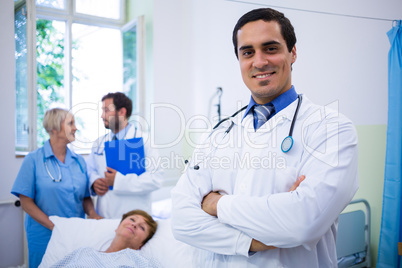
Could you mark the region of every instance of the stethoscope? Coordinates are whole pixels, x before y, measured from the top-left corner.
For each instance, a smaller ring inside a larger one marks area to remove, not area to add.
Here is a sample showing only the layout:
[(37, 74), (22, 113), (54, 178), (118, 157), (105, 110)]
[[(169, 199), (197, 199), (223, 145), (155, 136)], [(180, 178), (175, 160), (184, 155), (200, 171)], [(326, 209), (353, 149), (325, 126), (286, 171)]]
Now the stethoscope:
[[(281, 144), (281, 149), (283, 153), (286, 153), (290, 151), (293, 146), (294, 142), (292, 135), (293, 133), (295, 123), (302, 101), (302, 96), (300, 93), (298, 96), (298, 102), (294, 115), (292, 119), (291, 126), (289, 132), (289, 136), (285, 137)], [(224, 122), (234, 117), (241, 112), (247, 108), (248, 106), (246, 105), (236, 112), (231, 116), (224, 119), (217, 123), (213, 128), (214, 131), (217, 127), (218, 127)], [(226, 137), (226, 135), (230, 132), (234, 125), (234, 124), (233, 120), (230, 125), (226, 130), (223, 135), (222, 140)], [(205, 160), (203, 160), (193, 166), (194, 170), (198, 170), (200, 168), (199, 165)], [(212, 150), (206, 155), (205, 159), (209, 157), (212, 153), (216, 151), (218, 147), (216, 147), (216, 148)], [(207, 138), (207, 139), (211, 136), (213, 131), (212, 131)], [(190, 161), (186, 160), (185, 160), (185, 164), (186, 164)]]
[(297, 118), (297, 115), (299, 111), (302, 100), (302, 95), (299, 94), (298, 97), (298, 103), (292, 120), (291, 125), (289, 132), (289, 136), (285, 137), (281, 144), (281, 148), (282, 152), (286, 153), (289, 152), (293, 145), (294, 141), (292, 137), (294, 126), (295, 122)]
[[(48, 174), (51, 178), (53, 182), (61, 182), (62, 180), (62, 175), (61, 171), (60, 166), (57, 159), (51, 161), (51, 157), (44, 159), (44, 165), (45, 163), (46, 170)], [(47, 163), (47, 161), (55, 162), (58, 169), (58, 173), (59, 175), (57, 179), (54, 178), (49, 170)], [(80, 162), (76, 159), (76, 160), (80, 167), (82, 173), (84, 173), (84, 171), (82, 167)]]
[(45, 166), (48, 174), (51, 178), (53, 181), (54, 182), (60, 182), (62, 180), (61, 169), (60, 171), (60, 166), (57, 161), (57, 159), (54, 161), (51, 162), (56, 162), (56, 163), (58, 170), (58, 175), (59, 173), (58, 179), (55, 179), (51, 174), (49, 170), (47, 165), (47, 161), (51, 159), (49, 158), (47, 158), (44, 163), (45, 163)]
[[(103, 155), (105, 149), (104, 146), (102, 148), (101, 146), (104, 142), (106, 138), (109, 134), (107, 134), (103, 136), (97, 147), (96, 153), (95, 151), (94, 154), (99, 155)], [(133, 126), (135, 127), (134, 138), (136, 138), (137, 130), (137, 126)], [(129, 131), (129, 130), (128, 128), (123, 138), (124, 139), (126, 139), (126, 137)], [(131, 128), (131, 125), (130, 126)], [(103, 151), (100, 151), (101, 150)]]
[[(210, 133), (206, 139), (207, 139), (212, 135), (213, 131), (219, 127), (222, 123), (234, 117), (241, 112), (247, 108), (248, 106), (246, 105), (239, 110), (235, 112), (232, 116), (226, 118), (217, 123), (213, 128), (212, 132)], [(232, 120), (231, 123), (224, 133), (223, 137), (222, 138), (222, 142), (229, 132), (230, 132), (234, 125), (234, 123)], [(205, 157), (205, 159), (206, 159), (213, 153), (218, 149), (218, 145), (217, 147), (209, 152)], [(199, 164), (200, 164), (205, 161), (204, 159), (193, 166), (194, 170), (198, 170), (199, 168)], [(187, 160), (185, 160), (185, 164), (189, 163), (189, 161)]]

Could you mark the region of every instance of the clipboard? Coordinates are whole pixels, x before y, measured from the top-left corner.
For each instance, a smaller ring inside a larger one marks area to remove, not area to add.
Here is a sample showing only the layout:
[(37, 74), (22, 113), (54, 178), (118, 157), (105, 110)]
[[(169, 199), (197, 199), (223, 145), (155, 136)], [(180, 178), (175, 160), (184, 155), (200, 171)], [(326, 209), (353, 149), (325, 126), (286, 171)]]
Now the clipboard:
[(135, 173), (134, 174), (140, 175), (146, 171), (145, 166), (145, 161), (143, 139), (141, 136), (140, 138), (136, 138), (119, 140), (105, 141), (105, 152), (106, 162), (107, 166), (116, 170), (124, 175)]

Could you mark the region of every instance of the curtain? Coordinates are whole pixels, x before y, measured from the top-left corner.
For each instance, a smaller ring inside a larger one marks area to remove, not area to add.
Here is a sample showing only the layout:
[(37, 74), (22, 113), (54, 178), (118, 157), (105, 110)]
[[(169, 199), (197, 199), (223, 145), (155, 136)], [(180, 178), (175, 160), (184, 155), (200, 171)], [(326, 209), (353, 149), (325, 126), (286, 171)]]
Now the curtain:
[(402, 268), (401, 256), (398, 256), (398, 242), (402, 242), (402, 222), (401, 220), (402, 198), (402, 100), (402, 20), (393, 21), (393, 28), (387, 33), (391, 46), (388, 57), (388, 114), (387, 137), (383, 198), (382, 217), (377, 267), (382, 268)]

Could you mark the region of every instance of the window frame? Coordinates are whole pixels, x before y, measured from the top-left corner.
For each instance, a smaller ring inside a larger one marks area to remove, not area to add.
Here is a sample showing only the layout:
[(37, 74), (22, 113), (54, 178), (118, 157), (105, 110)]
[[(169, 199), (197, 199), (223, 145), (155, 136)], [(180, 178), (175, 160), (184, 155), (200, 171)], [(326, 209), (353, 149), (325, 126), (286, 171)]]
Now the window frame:
[(122, 36), (123, 32), (127, 31), (135, 27), (137, 35), (137, 48), (136, 52), (137, 56), (137, 71), (136, 75), (137, 79), (137, 98), (132, 100), (134, 104), (135, 101), (135, 106), (140, 113), (145, 110), (145, 97), (144, 99), (145, 93), (145, 18), (143, 15), (138, 17), (123, 25), (121, 28)]
[[(144, 53), (145, 43), (145, 28), (144, 17), (142, 16), (130, 22), (126, 23), (126, 16), (125, 12), (127, 4), (127, 0), (120, 0), (120, 19), (112, 19), (83, 14), (75, 12), (75, 4), (76, 0), (65, 0), (65, 9), (60, 9), (40, 6), (36, 6), (35, 0), (22, 0), (15, 3), (15, 8), (26, 5), (27, 23), (27, 83), (28, 115), (28, 147), (23, 148), (15, 146), (16, 156), (25, 155), (38, 147), (37, 142), (37, 73), (36, 50), (36, 19), (65, 21), (65, 59), (64, 86), (66, 94), (65, 99), (65, 106), (72, 109), (72, 84), (73, 80), (72, 73), (72, 33), (71, 31), (73, 23), (78, 23), (88, 25), (114, 29), (118, 29), (122, 32), (129, 27), (137, 26), (137, 33), (140, 37), (137, 41), (137, 77), (138, 81), (136, 90), (137, 98), (136, 100), (138, 112), (144, 111), (145, 103), (145, 57)], [(83, 150), (82, 153), (88, 153)]]

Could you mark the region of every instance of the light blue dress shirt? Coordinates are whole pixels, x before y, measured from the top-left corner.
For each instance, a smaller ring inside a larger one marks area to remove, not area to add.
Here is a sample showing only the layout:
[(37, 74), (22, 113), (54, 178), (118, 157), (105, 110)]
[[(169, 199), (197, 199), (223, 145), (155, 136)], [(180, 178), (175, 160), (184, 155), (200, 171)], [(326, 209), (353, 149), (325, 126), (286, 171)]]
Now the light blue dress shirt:
[[(78, 217), (85, 218), (85, 213), (83, 207), (83, 199), (90, 196), (89, 191), (89, 181), (86, 172), (86, 165), (83, 157), (74, 153), (67, 148), (65, 164), (58, 160), (53, 153), (49, 139), (43, 147), (36, 150), (28, 154), (25, 158), (12, 188), (11, 193), (19, 197), (20, 194), (24, 195), (33, 199), (36, 205), (48, 216), (56, 215), (62, 217)], [(29, 267), (37, 267), (40, 263), (44, 254), (51, 235), (51, 231), (37, 222), (27, 214), (25, 220), (25, 227), (27, 235), (29, 254)], [(57, 182), (60, 176), (61, 173), (61, 181)]]
[[(273, 116), (278, 113), (289, 105), (293, 102), (298, 98), (298, 95), (295, 90), (294, 86), (293, 85), (290, 89), (280, 95), (271, 102), (275, 108), (274, 112), (269, 116), (268, 120)], [(257, 104), (251, 96), (250, 101), (244, 114), (243, 119), (247, 116), (249, 112), (252, 112), (252, 108)], [(255, 118), (254, 126), (256, 126), (256, 122), (257, 120)]]

